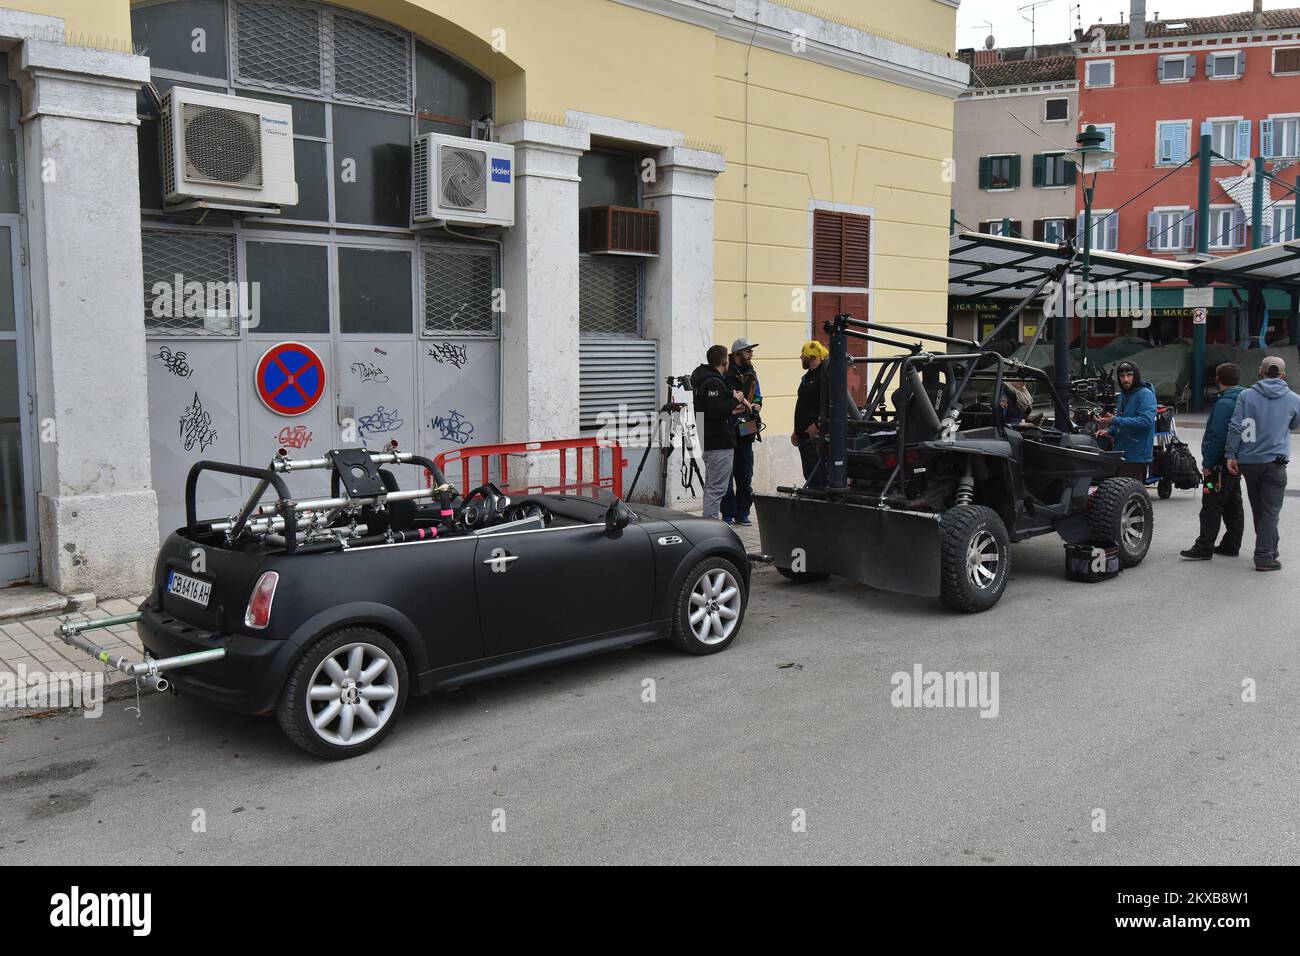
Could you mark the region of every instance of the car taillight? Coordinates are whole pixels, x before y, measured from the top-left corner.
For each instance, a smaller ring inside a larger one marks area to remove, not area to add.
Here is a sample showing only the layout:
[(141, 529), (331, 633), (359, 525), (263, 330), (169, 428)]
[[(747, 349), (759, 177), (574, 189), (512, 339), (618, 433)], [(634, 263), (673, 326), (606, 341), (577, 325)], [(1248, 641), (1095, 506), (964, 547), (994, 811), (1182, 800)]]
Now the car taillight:
[[(919, 451), (915, 449), (910, 449), (905, 452), (904, 457), (905, 464), (914, 465), (918, 463), (921, 457)], [(887, 452), (882, 454), (882, 460), (885, 466), (891, 468), (895, 467), (898, 462), (897, 454), (893, 452)]]
[(258, 629), (264, 629), (268, 624), (275, 592), (278, 582), (278, 573), (273, 571), (267, 571), (260, 576), (250, 598), (247, 608), (244, 622), (247, 627)]

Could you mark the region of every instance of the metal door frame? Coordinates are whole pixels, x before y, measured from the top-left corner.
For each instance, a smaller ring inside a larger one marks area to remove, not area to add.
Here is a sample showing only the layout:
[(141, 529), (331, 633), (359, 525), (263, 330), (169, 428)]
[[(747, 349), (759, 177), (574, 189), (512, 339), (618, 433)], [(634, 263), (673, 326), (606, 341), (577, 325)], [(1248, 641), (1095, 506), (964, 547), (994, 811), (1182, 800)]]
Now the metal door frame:
[[(23, 484), (26, 533), (25, 540), (19, 544), (0, 545), (0, 587), (25, 580), (33, 583), (38, 579), (39, 563), (39, 538), (35, 505), (38, 488), (34, 454), (34, 403), (32, 349), (28, 333), (29, 321), (27, 282), (25, 273), (20, 218), (17, 214), (0, 214), (0, 228), (10, 229), (15, 327), (15, 332), (0, 332), (0, 338), (16, 341), (18, 380), (16, 384), (19, 409), (21, 470)], [(25, 574), (20, 555), (25, 553), (27, 557)]]

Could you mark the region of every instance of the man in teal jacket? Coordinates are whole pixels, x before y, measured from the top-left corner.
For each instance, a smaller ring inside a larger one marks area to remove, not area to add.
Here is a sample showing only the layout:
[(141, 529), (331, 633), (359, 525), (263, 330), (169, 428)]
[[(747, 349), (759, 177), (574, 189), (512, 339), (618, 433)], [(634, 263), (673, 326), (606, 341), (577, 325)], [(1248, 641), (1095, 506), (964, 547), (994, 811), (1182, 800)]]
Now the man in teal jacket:
[[(1225, 466), (1225, 447), (1230, 422), (1243, 389), (1239, 386), (1241, 371), (1236, 364), (1225, 363), (1217, 367), (1216, 377), (1220, 393), (1209, 415), (1202, 444), (1203, 473), (1205, 478), (1200, 516), (1200, 534), (1191, 548), (1181, 552), (1181, 556), (1190, 560), (1210, 560), (1215, 553), (1233, 557), (1238, 555), (1244, 530), (1244, 513), (1240, 476), (1232, 474)], [(1215, 546), (1221, 524), (1224, 528), (1223, 540)]]
[(1132, 362), (1124, 361), (1118, 364), (1116, 378), (1121, 390), (1116, 397), (1116, 412), (1098, 417), (1097, 421), (1101, 428), (1097, 436), (1109, 435), (1114, 438), (1115, 450), (1123, 452), (1124, 463), (1119, 470), (1119, 475), (1145, 481), (1153, 454), (1157, 403), (1154, 388), (1142, 381), (1139, 368)]

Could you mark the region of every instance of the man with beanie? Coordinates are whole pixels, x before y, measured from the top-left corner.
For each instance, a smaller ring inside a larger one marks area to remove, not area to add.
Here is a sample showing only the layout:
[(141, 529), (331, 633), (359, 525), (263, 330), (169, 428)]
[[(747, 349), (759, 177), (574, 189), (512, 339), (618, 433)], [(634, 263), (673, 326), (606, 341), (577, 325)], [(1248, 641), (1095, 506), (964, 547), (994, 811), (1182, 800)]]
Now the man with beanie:
[(1155, 392), (1151, 385), (1142, 381), (1139, 368), (1132, 361), (1122, 361), (1117, 367), (1116, 379), (1121, 391), (1116, 396), (1116, 412), (1097, 417), (1098, 436), (1110, 435), (1114, 439), (1115, 449), (1123, 453), (1123, 462), (1118, 471), (1119, 475), (1145, 481), (1153, 453), (1157, 404)]
[(1229, 427), (1224, 452), (1229, 472), (1243, 477), (1251, 507), (1255, 534), (1254, 564), (1257, 571), (1280, 570), (1278, 521), (1285, 495), (1290, 449), (1290, 431), (1300, 428), (1300, 397), (1291, 391), (1286, 379), (1286, 365), (1280, 357), (1268, 356), (1261, 363), (1259, 380), (1239, 396)]
[(720, 504), (730, 482), (736, 437), (734, 418), (745, 408), (737, 393), (729, 388), (724, 377), (728, 354), (725, 346), (713, 345), (706, 354), (706, 362), (697, 367), (690, 377), (694, 397), (693, 404), (695, 413), (700, 422), (705, 468), (705, 484), (702, 515), (707, 518), (719, 518)]
[[(1244, 529), (1244, 515), (1240, 476), (1227, 471), (1224, 455), (1230, 422), (1243, 389), (1239, 386), (1241, 371), (1236, 364), (1223, 363), (1216, 370), (1216, 379), (1220, 392), (1208, 418), (1201, 448), (1203, 464), (1204, 483), (1200, 516), (1200, 535), (1190, 549), (1180, 552), (1182, 557), (1191, 560), (1209, 560), (1216, 554), (1232, 557), (1238, 556)], [(1224, 537), (1216, 547), (1216, 543), (1221, 523), (1224, 529)]]
[(822, 461), (818, 422), (821, 408), (821, 376), (824, 361), (829, 357), (829, 351), (819, 342), (813, 339), (803, 346), (800, 353), (801, 363), (805, 371), (798, 388), (794, 416), (794, 429), (790, 440), (799, 450), (806, 485), (810, 488), (825, 488), (827, 483), (827, 473)]
[(745, 406), (743, 414), (754, 420), (751, 427), (755, 429), (752, 434), (737, 434), (731, 481), (721, 503), (721, 513), (724, 521), (747, 526), (751, 524), (749, 516), (753, 498), (754, 442), (760, 440), (757, 420), (761, 409), (762, 393), (753, 363), (753, 353), (757, 345), (742, 337), (733, 342), (725, 377), (729, 388), (740, 393)]

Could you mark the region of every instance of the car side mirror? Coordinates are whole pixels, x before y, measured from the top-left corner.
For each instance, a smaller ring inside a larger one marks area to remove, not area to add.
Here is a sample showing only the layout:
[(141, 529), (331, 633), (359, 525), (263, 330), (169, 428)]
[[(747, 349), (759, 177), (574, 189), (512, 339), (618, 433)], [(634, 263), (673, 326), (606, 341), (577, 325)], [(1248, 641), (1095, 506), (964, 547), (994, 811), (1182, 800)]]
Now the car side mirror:
[(605, 525), (607, 533), (612, 533), (628, 526), (632, 519), (632, 512), (621, 499), (615, 499), (605, 513)]

